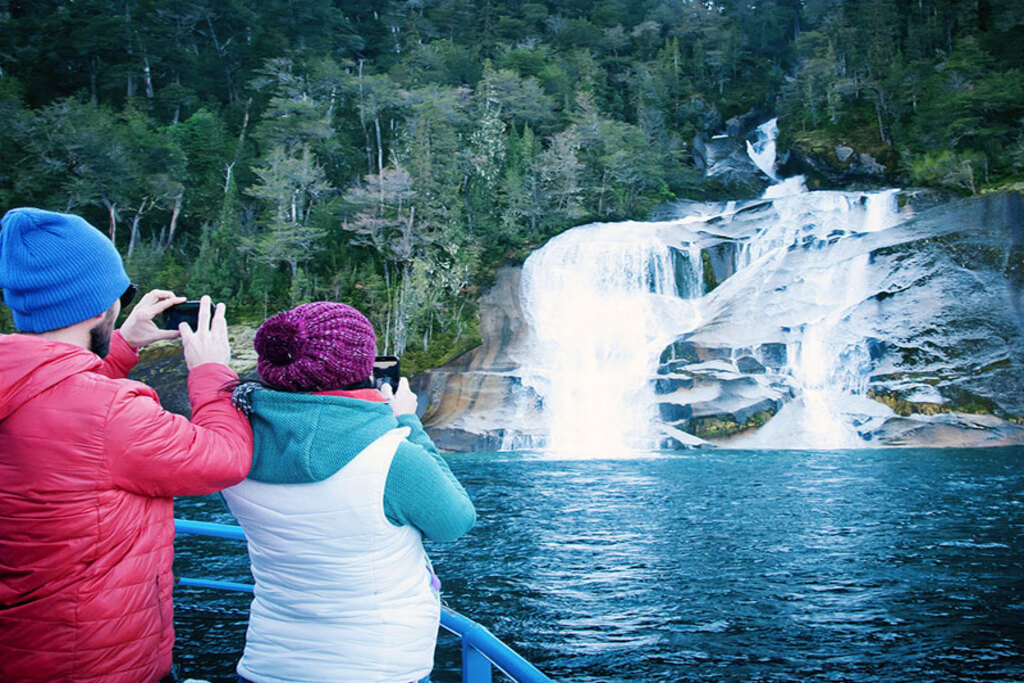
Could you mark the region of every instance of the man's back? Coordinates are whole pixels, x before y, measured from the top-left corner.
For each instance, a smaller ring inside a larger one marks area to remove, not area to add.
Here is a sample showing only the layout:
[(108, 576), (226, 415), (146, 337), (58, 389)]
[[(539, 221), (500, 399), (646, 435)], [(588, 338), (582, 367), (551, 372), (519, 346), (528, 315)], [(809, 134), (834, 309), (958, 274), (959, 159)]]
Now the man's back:
[[(248, 471), (246, 426), (224, 400), (219, 422), (237, 422), (237, 438), (213, 457), (210, 445), (188, 455), (198, 430), (184, 418), (163, 412), (152, 389), (122, 378), (138, 357), (121, 339), (116, 337), (106, 360), (78, 347), (21, 335), (0, 336), (0, 681), (64, 680), (155, 681), (170, 670), (173, 641), (172, 608), (173, 492), (211, 492), (231, 483)], [(200, 394), (207, 397), (234, 376), (226, 366), (210, 364), (196, 380)]]

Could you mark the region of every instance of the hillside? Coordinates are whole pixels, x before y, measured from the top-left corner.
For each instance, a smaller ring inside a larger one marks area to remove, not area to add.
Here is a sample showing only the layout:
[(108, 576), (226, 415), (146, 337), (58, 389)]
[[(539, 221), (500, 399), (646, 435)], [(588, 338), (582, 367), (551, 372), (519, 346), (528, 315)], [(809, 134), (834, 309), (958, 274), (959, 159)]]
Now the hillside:
[(381, 351), (401, 354), (409, 371), (442, 363), (478, 342), (476, 298), (502, 264), (517, 262), (552, 236), (581, 223), (643, 217), (665, 200), (741, 197), (752, 189), (706, 176), (700, 146), (733, 123), (779, 117), (780, 145), (793, 172), (842, 164), (847, 152), (868, 155), (879, 170), (868, 182), (923, 185), (968, 194), (1020, 182), (1024, 173), (1024, 9), (1019, 2), (936, 0), (777, 0), (765, 2), (426, 0), (292, 1), (0, 0), (0, 206), (33, 205), (81, 213), (112, 236), (139, 284), (227, 301), (235, 319), (252, 322), (297, 302), (319, 299), (345, 300), (367, 312), (380, 331)]

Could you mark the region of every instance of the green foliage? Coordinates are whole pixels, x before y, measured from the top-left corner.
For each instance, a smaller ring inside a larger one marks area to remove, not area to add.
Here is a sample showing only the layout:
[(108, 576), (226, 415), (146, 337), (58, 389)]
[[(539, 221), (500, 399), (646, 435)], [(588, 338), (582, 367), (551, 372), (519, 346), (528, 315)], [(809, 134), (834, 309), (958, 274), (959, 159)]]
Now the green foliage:
[(793, 129), (820, 135), (832, 145), (851, 144), (905, 170), (905, 180), (972, 193), (989, 184), (998, 184), (1021, 172), (1015, 156), (1024, 109), (1024, 78), (1020, 59), (1024, 40), (1019, 23), (987, 21), (973, 4), (935, 1), (905, 5), (894, 0), (865, 0), (815, 8), (813, 23), (795, 42), (798, 59), (795, 76), (783, 90), (782, 118)]
[(0, 14), (0, 121), (0, 202), (77, 211), (112, 236), (143, 284), (174, 288), (194, 297), (207, 292), (253, 320), (301, 301), (322, 298), (346, 301), (367, 311), (389, 349), (403, 351), (410, 369), (440, 363), (477, 342), (475, 296), (503, 263), (520, 261), (548, 238), (581, 222), (644, 218), (652, 205), (673, 197), (720, 198), (691, 157), (694, 136), (717, 134), (732, 115), (778, 112), (783, 140), (825, 150), (846, 143), (903, 172), (901, 180), (971, 192), (1024, 179), (1024, 16), (1009, 3), (974, 4), (941, 0), (776, 0), (772, 2), (468, 1), (195, 0), (185, 3), (166, 0), (16, 3)]
[(935, 187), (945, 187), (964, 194), (972, 194), (976, 192), (981, 178), (985, 159), (983, 155), (976, 153), (961, 154), (948, 150), (938, 152), (928, 153), (912, 160), (911, 177), (917, 184)]
[(5, 306), (0, 307), (0, 334), (7, 334), (16, 332), (13, 321), (13, 316), (11, 310)]

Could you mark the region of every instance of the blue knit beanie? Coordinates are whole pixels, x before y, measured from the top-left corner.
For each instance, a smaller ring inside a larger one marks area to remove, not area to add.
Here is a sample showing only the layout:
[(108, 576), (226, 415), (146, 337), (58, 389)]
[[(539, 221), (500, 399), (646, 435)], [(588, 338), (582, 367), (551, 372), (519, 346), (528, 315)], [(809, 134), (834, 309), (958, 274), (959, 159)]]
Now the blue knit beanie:
[(119, 254), (110, 240), (81, 217), (30, 208), (18, 208), (8, 211), (0, 222), (0, 284), (5, 302), (12, 311), (16, 328), (22, 332), (40, 333), (72, 325), (103, 313), (124, 293), (130, 283)]

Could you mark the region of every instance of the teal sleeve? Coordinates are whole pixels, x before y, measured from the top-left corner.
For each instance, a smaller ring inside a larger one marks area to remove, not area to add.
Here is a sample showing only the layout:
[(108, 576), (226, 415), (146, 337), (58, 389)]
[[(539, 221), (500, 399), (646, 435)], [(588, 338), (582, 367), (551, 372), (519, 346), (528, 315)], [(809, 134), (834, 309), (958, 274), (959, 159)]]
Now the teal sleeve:
[(435, 456), (439, 456), (439, 451), (433, 441), (425, 431), (418, 417), (412, 414), (404, 414), (396, 417), (399, 426), (410, 428), (410, 433), (407, 440), (423, 448)]
[(411, 525), (420, 530), (428, 540), (441, 542), (454, 540), (468, 531), (476, 521), (475, 508), (466, 492), (436, 449), (430, 450), (410, 440), (400, 444), (389, 470), (384, 491), (384, 512), (390, 522), (396, 526)]

